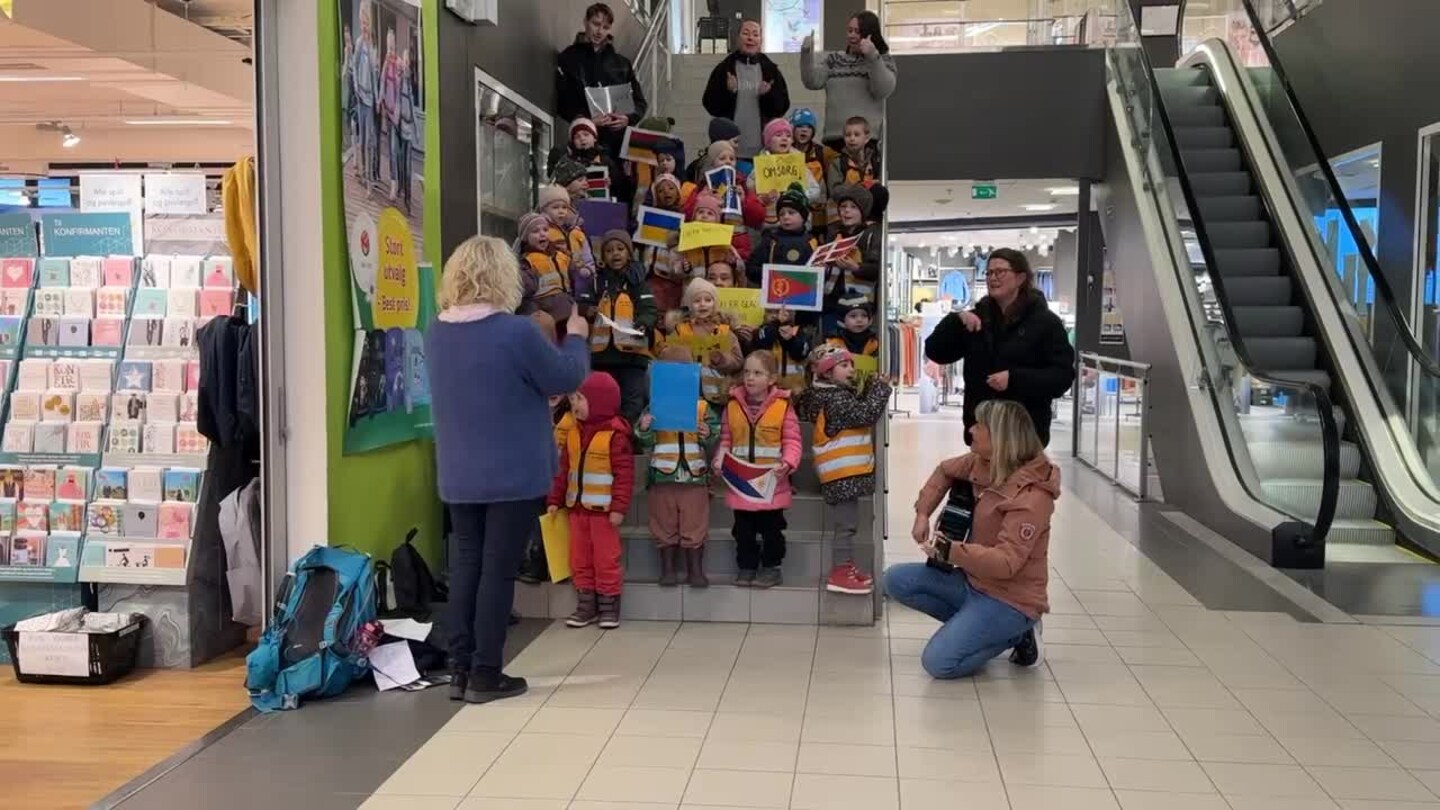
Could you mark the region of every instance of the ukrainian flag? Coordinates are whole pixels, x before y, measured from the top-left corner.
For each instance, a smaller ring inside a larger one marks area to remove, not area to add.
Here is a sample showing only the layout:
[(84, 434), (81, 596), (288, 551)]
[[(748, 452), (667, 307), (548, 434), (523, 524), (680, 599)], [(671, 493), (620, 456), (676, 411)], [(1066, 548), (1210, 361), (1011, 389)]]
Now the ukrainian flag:
[(678, 236), (685, 219), (682, 214), (661, 209), (642, 207), (639, 214), (637, 231), (635, 235), (635, 241), (655, 245), (668, 245), (672, 236)]

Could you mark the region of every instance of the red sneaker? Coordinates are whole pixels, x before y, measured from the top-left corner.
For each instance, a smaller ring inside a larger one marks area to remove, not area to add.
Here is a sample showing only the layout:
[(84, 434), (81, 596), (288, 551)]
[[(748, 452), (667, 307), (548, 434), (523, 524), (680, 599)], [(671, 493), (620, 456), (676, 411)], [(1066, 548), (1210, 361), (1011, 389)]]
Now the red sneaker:
[(873, 592), (873, 578), (859, 570), (851, 560), (844, 563), (838, 564), (833, 568), (826, 585), (827, 591), (846, 594), (865, 595)]

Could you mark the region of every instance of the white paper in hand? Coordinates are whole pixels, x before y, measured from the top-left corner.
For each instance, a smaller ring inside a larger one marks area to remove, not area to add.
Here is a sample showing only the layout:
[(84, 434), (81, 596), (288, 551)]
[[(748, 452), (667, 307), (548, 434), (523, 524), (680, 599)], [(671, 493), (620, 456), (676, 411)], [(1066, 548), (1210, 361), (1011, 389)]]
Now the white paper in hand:
[(378, 689), (383, 692), (421, 679), (415, 664), (407, 641), (399, 641), (377, 646), (371, 650), (368, 657)]
[(644, 336), (644, 331), (633, 327), (620, 324), (602, 313), (597, 315), (598, 319), (603, 323), (615, 331), (624, 334), (632, 336)]

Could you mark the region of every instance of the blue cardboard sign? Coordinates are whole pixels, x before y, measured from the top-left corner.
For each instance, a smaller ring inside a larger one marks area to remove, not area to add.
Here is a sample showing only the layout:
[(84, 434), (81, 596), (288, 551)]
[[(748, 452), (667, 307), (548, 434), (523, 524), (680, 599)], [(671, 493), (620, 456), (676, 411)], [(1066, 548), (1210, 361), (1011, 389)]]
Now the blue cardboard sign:
[(34, 257), (38, 255), (37, 235), (35, 226), (29, 214), (0, 214), (0, 256), (9, 257)]
[(42, 248), (45, 256), (89, 256), (134, 255), (131, 214), (124, 212), (87, 212), (83, 213), (43, 214), (41, 218)]
[(658, 361), (650, 365), (651, 398), (650, 407), (654, 430), (672, 430), (686, 432), (698, 431), (697, 417), (697, 406), (701, 390), (701, 366), (697, 363), (682, 363)]

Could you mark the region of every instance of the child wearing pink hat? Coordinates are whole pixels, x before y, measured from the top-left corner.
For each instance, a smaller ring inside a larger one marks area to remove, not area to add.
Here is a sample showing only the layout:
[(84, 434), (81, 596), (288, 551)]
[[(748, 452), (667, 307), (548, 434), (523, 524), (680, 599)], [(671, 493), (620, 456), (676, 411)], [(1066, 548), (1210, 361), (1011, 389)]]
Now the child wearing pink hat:
[[(729, 248), (717, 247), (705, 247), (692, 249), (682, 254), (683, 266), (688, 273), (702, 275), (712, 262), (725, 259), (742, 267), (752, 252), (752, 243), (749, 233), (744, 227), (735, 227)], [(692, 222), (723, 223), (723, 204), (719, 196), (707, 188), (699, 188), (690, 198), (687, 220)]]
[[(771, 121), (764, 127), (763, 134), (765, 147), (756, 160), (756, 171), (748, 178), (747, 186), (765, 206), (764, 225), (773, 226), (779, 221), (776, 205), (780, 197), (780, 192), (772, 191), (761, 194), (756, 191), (757, 176), (762, 172), (763, 156), (794, 153), (804, 155), (794, 146), (792, 125), (782, 117)], [(818, 181), (808, 171), (804, 173), (804, 189), (807, 200), (812, 204), (820, 202), (824, 199), (823, 190)]]

